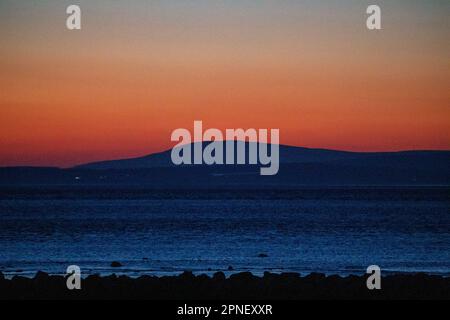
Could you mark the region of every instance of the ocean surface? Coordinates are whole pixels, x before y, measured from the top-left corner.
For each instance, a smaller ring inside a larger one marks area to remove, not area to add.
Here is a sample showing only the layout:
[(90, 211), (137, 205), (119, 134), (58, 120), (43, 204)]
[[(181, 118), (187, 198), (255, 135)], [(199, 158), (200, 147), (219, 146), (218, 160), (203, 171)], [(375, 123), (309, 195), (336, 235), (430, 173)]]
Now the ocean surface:
[[(179, 274), (185, 270), (209, 274), (220, 270), (228, 274), (247, 270), (260, 276), (264, 271), (339, 274), (363, 274), (369, 265), (379, 265), (384, 273), (424, 272), (450, 276), (450, 191), (449, 187), (406, 188), (309, 188), (293, 190), (238, 190), (234, 191), (182, 190), (157, 191), (150, 189), (130, 187), (27, 187), (17, 188), (1, 187), (0, 192), (0, 269), (7, 277), (17, 274), (32, 276), (39, 270), (56, 274), (64, 274), (68, 265), (79, 265), (84, 276), (91, 274), (164, 275)], [(110, 266), (112, 261), (119, 261), (123, 266), (115, 269)]]

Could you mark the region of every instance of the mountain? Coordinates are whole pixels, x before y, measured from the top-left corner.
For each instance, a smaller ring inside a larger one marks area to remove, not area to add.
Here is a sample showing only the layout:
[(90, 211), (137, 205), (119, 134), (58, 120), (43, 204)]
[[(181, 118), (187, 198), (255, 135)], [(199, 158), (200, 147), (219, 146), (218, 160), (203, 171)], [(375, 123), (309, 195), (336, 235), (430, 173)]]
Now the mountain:
[[(280, 154), (280, 163), (306, 163), (327, 161), (334, 160), (342, 160), (354, 158), (363, 154), (343, 151), (338, 151), (323, 149), (313, 149), (281, 145), (279, 146)], [(91, 169), (134, 169), (145, 168), (168, 167), (176, 166), (171, 162), (171, 148), (169, 150), (140, 157), (128, 159), (114, 160), (104, 161), (85, 164), (76, 167), (76, 168)], [(255, 145), (255, 143), (245, 142), (246, 158), (248, 161), (250, 145)], [(200, 143), (192, 143), (190, 146), (192, 156), (194, 153), (194, 145), (202, 144)], [(208, 142), (203, 142), (202, 145), (202, 150), (210, 143)], [(226, 149), (224, 146), (224, 156), (226, 156)], [(235, 144), (235, 150), (237, 149), (236, 142)]]
[[(68, 169), (19, 167), (13, 168), (0, 168), (0, 185), (22, 185), (26, 184), (39, 185), (125, 185), (148, 186), (155, 188), (192, 188), (196, 187), (219, 188), (287, 188), (303, 186), (359, 186), (450, 185), (450, 151), (413, 151), (391, 152), (353, 152), (296, 147), (280, 145), (280, 166), (278, 174), (273, 176), (260, 176), (261, 165), (174, 165), (171, 160), (171, 150), (131, 159), (105, 161), (85, 164)], [(245, 143), (247, 160), (250, 144)], [(193, 153), (194, 144), (189, 145)]]
[[(381, 161), (382, 164), (399, 165), (416, 165), (422, 165), (426, 164), (433, 165), (443, 165), (447, 166), (450, 155), (450, 151), (412, 151), (390, 152), (353, 152), (324, 149), (318, 149), (299, 147), (280, 145), (280, 164), (287, 164), (318, 163), (327, 163), (332, 162), (341, 163), (350, 162), (369, 161), (375, 164)], [(152, 154), (141, 157), (126, 159), (113, 160), (89, 163), (77, 166), (78, 169), (136, 169), (147, 168), (170, 167), (176, 166), (171, 162), (171, 149), (162, 152)], [(251, 143), (245, 142), (246, 159), (248, 160), (248, 155)], [(192, 156), (194, 153), (194, 145), (200, 143), (192, 143), (190, 147)], [(209, 142), (203, 142), (202, 151)], [(226, 157), (226, 149), (224, 146), (224, 154)]]

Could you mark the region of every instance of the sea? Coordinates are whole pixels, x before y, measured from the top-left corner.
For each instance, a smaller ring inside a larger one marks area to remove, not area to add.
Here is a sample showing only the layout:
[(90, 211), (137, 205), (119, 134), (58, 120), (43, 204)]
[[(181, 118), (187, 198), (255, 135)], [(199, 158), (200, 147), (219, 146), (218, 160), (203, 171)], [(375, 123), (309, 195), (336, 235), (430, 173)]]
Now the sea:
[[(424, 272), (430, 274), (450, 276), (450, 187), (309, 187), (290, 189), (228, 190), (158, 190), (141, 186), (23, 186), (19, 187), (0, 187), (0, 271), (7, 277), (18, 275), (33, 277), (38, 270), (53, 274), (65, 274), (69, 265), (80, 266), (82, 276), (115, 274), (136, 277), (143, 275), (176, 275), (189, 270), (196, 274), (211, 274), (222, 270), (226, 275), (247, 271), (259, 276), (266, 272), (297, 272), (304, 275), (314, 272), (339, 275), (364, 274), (369, 265), (378, 265), (383, 274)], [(121, 267), (111, 267), (113, 261), (119, 262)]]

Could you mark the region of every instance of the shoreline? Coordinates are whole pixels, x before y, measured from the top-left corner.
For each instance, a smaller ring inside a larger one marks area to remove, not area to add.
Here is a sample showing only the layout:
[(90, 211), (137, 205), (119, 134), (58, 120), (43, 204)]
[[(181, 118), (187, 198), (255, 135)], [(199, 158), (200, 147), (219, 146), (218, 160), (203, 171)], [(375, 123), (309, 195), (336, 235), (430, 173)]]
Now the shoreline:
[(366, 286), (367, 275), (358, 275), (343, 276), (314, 273), (304, 276), (297, 273), (284, 273), (278, 274), (267, 272), (261, 277), (246, 272), (234, 273), (227, 278), (223, 272), (216, 272), (211, 276), (203, 275), (195, 275), (189, 271), (177, 276), (164, 276), (160, 277), (143, 275), (137, 278), (113, 275), (107, 276), (91, 275), (81, 280), (81, 290), (68, 290), (66, 286), (66, 277), (39, 272), (32, 278), (17, 276), (7, 279), (0, 272), (0, 300), (93, 300), (116, 299), (181, 300), (221, 300), (225, 299), (244, 300), (307, 300), (316, 299), (339, 300), (404, 300), (408, 299), (425, 300), (433, 299), (450, 300), (450, 277), (424, 274), (425, 273), (388, 275), (381, 278), (381, 290), (369, 290)]
[[(353, 270), (315, 271), (309, 271), (285, 268), (263, 268), (259, 270), (244, 268), (246, 269), (231, 268), (233, 269), (222, 268), (214, 269), (210, 268), (204, 269), (190, 269), (190, 268), (175, 270), (136, 269), (116, 268), (105, 268), (92, 270), (84, 269), (80, 279), (85, 279), (91, 276), (98, 276), (102, 278), (107, 278), (111, 276), (122, 277), (127, 277), (131, 279), (137, 279), (141, 277), (153, 277), (157, 278), (170, 277), (176, 278), (180, 276), (184, 273), (191, 273), (195, 276), (207, 276), (211, 278), (217, 273), (223, 273), (227, 279), (233, 275), (244, 273), (248, 273), (256, 277), (262, 277), (267, 273), (275, 275), (288, 274), (299, 274), (303, 278), (311, 274), (320, 274), (326, 277), (335, 276), (343, 278), (356, 276), (358, 277), (367, 275), (364, 269)], [(38, 269), (35, 271), (19, 269), (15, 271), (0, 269), (0, 277), (2, 276), (6, 279), (10, 280), (15, 277), (22, 277), (32, 279), (39, 273), (43, 273), (52, 276), (58, 276), (65, 277), (67, 274), (61, 271), (55, 272), (47, 270), (43, 271)], [(416, 270), (415, 271), (387, 270), (383, 269), (383, 277), (402, 276), (411, 276), (419, 274), (424, 274), (428, 276), (435, 276), (445, 278), (450, 278), (450, 271), (438, 271)]]

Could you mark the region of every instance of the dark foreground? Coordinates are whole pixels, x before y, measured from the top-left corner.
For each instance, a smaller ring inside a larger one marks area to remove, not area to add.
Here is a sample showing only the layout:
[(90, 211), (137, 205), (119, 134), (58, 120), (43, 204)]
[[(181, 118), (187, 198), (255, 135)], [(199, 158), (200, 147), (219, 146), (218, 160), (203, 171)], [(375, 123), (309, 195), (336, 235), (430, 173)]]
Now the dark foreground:
[(368, 290), (366, 286), (366, 276), (351, 276), (345, 277), (314, 274), (302, 277), (294, 273), (277, 274), (267, 273), (261, 278), (248, 273), (238, 273), (226, 278), (223, 273), (219, 272), (210, 277), (204, 275), (194, 276), (191, 272), (186, 272), (181, 275), (164, 277), (142, 276), (138, 278), (130, 278), (126, 276), (118, 276), (113, 275), (104, 277), (93, 275), (81, 281), (82, 290), (67, 290), (66, 285), (66, 279), (62, 276), (52, 276), (39, 271), (33, 279), (14, 275), (13, 279), (5, 279), (0, 272), (0, 299), (154, 299), (158, 300), (169, 299), (189, 300), (242, 299), (269, 299), (274, 300), (287, 299), (291, 300), (302, 299), (450, 299), (450, 278), (423, 274), (407, 275), (396, 275), (383, 277), (381, 282), (382, 290)]

